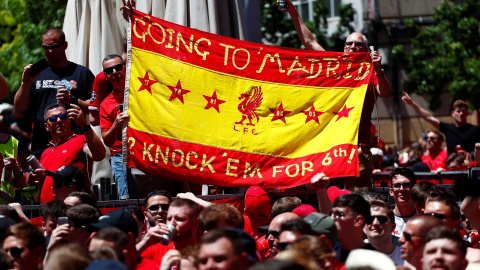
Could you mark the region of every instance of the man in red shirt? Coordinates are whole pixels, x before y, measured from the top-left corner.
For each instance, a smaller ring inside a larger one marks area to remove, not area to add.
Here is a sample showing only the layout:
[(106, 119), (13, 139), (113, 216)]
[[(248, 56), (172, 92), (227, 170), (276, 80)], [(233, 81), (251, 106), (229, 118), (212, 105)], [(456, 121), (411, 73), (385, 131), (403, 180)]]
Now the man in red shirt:
[(111, 164), (113, 177), (117, 187), (119, 199), (129, 199), (129, 191), (127, 183), (127, 170), (126, 166), (122, 164), (122, 130), (123, 124), (129, 121), (129, 115), (124, 111), (123, 106), (125, 82), (125, 65), (123, 60), (120, 55), (112, 54), (104, 58), (103, 63), (104, 72), (107, 79), (113, 86), (113, 90), (103, 101), (100, 107), (100, 126), (103, 140), (105, 145), (109, 147), (111, 154)]
[(426, 142), (427, 149), (427, 153), (422, 156), (422, 162), (428, 165), (431, 171), (436, 171), (439, 169), (446, 169), (445, 161), (448, 156), (447, 151), (442, 149), (442, 144), (444, 140), (443, 134), (438, 131), (429, 131), (427, 134), (427, 144)]
[[(45, 170), (56, 171), (61, 167), (67, 165), (72, 165), (78, 167), (82, 172), (85, 178), (85, 187), (90, 188), (90, 178), (93, 161), (97, 161), (102, 160), (105, 156), (105, 149), (102, 142), (87, 123), (82, 110), (76, 105), (70, 104), (71, 108), (67, 111), (63, 104), (51, 104), (46, 108), (45, 115), (45, 129), (49, 132), (53, 139), (49, 144), (48, 148), (43, 152), (40, 162), (45, 169), (37, 169), (28, 175), (28, 183), (31, 185), (37, 185), (43, 182), (40, 200), (42, 204), (54, 199), (52, 188), (53, 180), (51, 177), (45, 177)], [(71, 131), (71, 124), (70, 120), (74, 120), (77, 125), (81, 127), (82, 135), (77, 135)]]

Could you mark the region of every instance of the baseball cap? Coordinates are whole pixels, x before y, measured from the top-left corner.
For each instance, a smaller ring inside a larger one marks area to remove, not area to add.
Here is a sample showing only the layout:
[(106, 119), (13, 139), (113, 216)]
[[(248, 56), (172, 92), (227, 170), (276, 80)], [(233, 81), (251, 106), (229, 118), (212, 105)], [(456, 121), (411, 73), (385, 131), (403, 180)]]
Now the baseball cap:
[(100, 217), (98, 222), (89, 224), (89, 227), (94, 228), (92, 229), (99, 230), (105, 228), (111, 227), (115, 227), (125, 232), (125, 233), (132, 232), (136, 239), (138, 235), (138, 228), (137, 223), (133, 216), (128, 212), (122, 209), (118, 209), (120, 210), (115, 210), (108, 213)]
[(330, 200), (332, 202), (338, 197), (344, 194), (348, 194), (352, 192), (348, 190), (342, 190), (335, 186), (332, 186), (327, 189), (327, 193)]
[(322, 213), (315, 212), (310, 214), (303, 219), (306, 222), (310, 225), (312, 230), (317, 233), (321, 235), (325, 235), (325, 236), (334, 243), (337, 239), (337, 228), (333, 219), (332, 220), (329, 216)]
[(315, 208), (312, 206), (308, 204), (301, 204), (301, 205), (295, 208), (292, 212), (296, 214), (302, 218), (303, 218), (309, 215), (309, 214), (317, 212)]
[(75, 185), (77, 190), (85, 189), (85, 181), (84, 176), (82, 172), (78, 167), (70, 165), (66, 165), (61, 167), (55, 172), (47, 170), (45, 172), (46, 175), (52, 177), (53, 181), (53, 187), (60, 187), (66, 185)]
[(271, 208), (270, 198), (269, 197), (265, 190), (258, 186), (252, 186), (246, 191), (245, 198), (245, 212), (257, 214), (265, 214), (265, 218), (270, 216)]
[(0, 235), (3, 236), (9, 227), (17, 223), (15, 221), (11, 218), (3, 215), (0, 215)]

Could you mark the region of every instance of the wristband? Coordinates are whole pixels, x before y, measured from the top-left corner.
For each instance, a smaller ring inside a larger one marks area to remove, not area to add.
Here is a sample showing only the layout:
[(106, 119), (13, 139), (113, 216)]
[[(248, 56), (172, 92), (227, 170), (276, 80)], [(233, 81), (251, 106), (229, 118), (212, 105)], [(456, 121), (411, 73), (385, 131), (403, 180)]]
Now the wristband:
[(382, 68), (382, 73), (380, 74), (376, 73), (376, 77), (379, 78), (386, 76), (385, 75), (384, 71)]

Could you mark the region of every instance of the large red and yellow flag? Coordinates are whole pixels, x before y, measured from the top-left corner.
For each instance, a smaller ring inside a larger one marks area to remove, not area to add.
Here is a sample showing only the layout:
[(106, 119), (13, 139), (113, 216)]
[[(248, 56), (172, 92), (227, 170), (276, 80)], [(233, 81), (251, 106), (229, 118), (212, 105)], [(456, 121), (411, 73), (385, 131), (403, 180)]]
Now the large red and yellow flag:
[(241, 187), (257, 185), (267, 188), (286, 188), (308, 183), (313, 175), (322, 171), (329, 177), (344, 176), (358, 176), (357, 142), (359, 123), (366, 91), (373, 74), (369, 55), (299, 50), (246, 42), (184, 27), (134, 11), (131, 23), (131, 59), (127, 68), (128, 102), (127, 106), (130, 119), (127, 130), (127, 138), (128, 166), (138, 168), (146, 173), (189, 182), (222, 186)]

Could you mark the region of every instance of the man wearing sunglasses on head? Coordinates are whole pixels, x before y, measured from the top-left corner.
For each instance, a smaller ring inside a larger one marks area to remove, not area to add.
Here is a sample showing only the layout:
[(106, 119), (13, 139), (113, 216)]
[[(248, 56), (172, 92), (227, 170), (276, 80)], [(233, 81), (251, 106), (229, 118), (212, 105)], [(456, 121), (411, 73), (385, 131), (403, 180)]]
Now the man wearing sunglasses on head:
[[(41, 155), (48, 143), (52, 138), (45, 130), (43, 123), (43, 115), (47, 106), (56, 102), (67, 105), (72, 104), (78, 105), (86, 113), (88, 113), (88, 104), (91, 94), (91, 88), (95, 77), (91, 71), (87, 68), (69, 61), (68, 60), (65, 52), (68, 46), (64, 33), (61, 29), (55, 28), (50, 28), (42, 35), (42, 47), (48, 62), (41, 62), (34, 65), (27, 65), (24, 69), (22, 76), (22, 83), (15, 97), (14, 103), (16, 111), (23, 112), (31, 108), (34, 114), (33, 132), (32, 141), (31, 152), (39, 159)], [(71, 130), (80, 134), (81, 127), (77, 130), (73, 129)]]
[(6, 232), (3, 244), (3, 248), (7, 253), (7, 254), (13, 262), (13, 269), (18, 270), (35, 270), (42, 269), (42, 265), (45, 248), (45, 238), (40, 228), (30, 223), (23, 222), (10, 226)]
[(392, 233), (394, 230), (396, 225), (394, 221), (394, 216), (393, 211), (386, 202), (379, 200), (371, 200), (370, 205), (371, 216), (364, 227), (364, 231), (370, 244), (377, 250), (389, 256), (396, 265), (403, 265), (404, 261), (401, 257), (400, 247), (392, 245)]
[[(332, 184), (340, 188), (346, 187), (348, 190), (356, 186), (372, 186), (371, 177), (372, 179), (372, 155), (370, 151), (370, 144), (371, 122), (371, 117), (377, 97), (381, 97), (386, 98), (390, 96), (390, 85), (381, 66), (382, 56), (376, 51), (371, 52), (371, 59), (374, 65), (374, 70), (375, 74), (373, 86), (369, 86), (365, 98), (360, 122), (358, 139), (359, 145), (358, 153), (360, 169), (360, 177), (339, 178), (333, 179)], [(285, 0), (288, 4), (287, 12), (289, 13), (298, 35), (302, 43), (307, 50), (326, 51), (316, 40), (314, 36), (306, 26), (294, 6), (290, 0)], [(344, 53), (364, 53), (369, 52), (368, 41), (364, 35), (355, 31), (347, 37), (344, 48)]]
[(425, 236), (430, 230), (438, 226), (443, 226), (442, 222), (439, 219), (429, 216), (422, 215), (424, 216), (415, 216), (408, 220), (400, 238), (399, 241), (401, 244), (401, 258), (405, 260), (404, 266), (411, 270), (422, 270), (422, 264), (421, 260), (422, 256), (422, 249), (424, 245)]
[(103, 140), (105, 145), (109, 147), (111, 154), (110, 164), (111, 164), (113, 176), (117, 188), (119, 199), (127, 199), (130, 197), (127, 176), (130, 172), (125, 165), (122, 164), (122, 131), (124, 123), (128, 123), (130, 118), (123, 106), (125, 85), (125, 66), (124, 61), (120, 55), (112, 54), (105, 57), (102, 62), (103, 70), (107, 79), (113, 85), (113, 90), (104, 100), (100, 106), (100, 126)]
[(429, 131), (427, 134), (427, 138), (426, 145), (427, 151), (421, 158), (423, 163), (427, 164), (431, 171), (436, 172), (446, 169), (445, 161), (448, 156), (447, 151), (442, 149), (442, 145), (444, 140), (443, 134), (438, 131)]
[[(27, 182), (31, 185), (37, 185), (43, 183), (40, 198), (41, 203), (45, 203), (54, 199), (52, 188), (53, 180), (51, 177), (45, 177), (45, 170), (56, 171), (61, 167), (67, 165), (72, 165), (78, 167), (82, 172), (84, 176), (86, 189), (91, 187), (90, 178), (93, 161), (97, 161), (102, 160), (105, 156), (105, 149), (99, 137), (93, 132), (88, 124), (80, 107), (72, 104), (70, 109), (66, 110), (63, 104), (51, 104), (46, 109), (44, 117), (44, 127), (50, 134), (53, 139), (49, 144), (47, 149), (43, 153), (39, 161), (44, 168), (37, 169), (29, 174)], [(70, 120), (72, 120), (82, 129), (83, 135), (77, 135), (71, 131)]]

